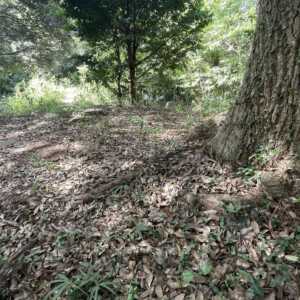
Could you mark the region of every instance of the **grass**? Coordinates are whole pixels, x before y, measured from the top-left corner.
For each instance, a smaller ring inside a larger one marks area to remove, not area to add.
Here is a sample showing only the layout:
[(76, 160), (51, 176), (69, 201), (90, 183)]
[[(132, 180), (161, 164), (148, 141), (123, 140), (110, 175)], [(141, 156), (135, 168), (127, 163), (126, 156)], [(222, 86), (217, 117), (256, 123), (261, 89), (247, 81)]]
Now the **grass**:
[(62, 100), (62, 96), (59, 92), (47, 90), (41, 95), (32, 95), (32, 96), (20, 93), (9, 97), (6, 102), (5, 109), (4, 107), (4, 112), (10, 115), (26, 115), (34, 112), (45, 113), (60, 113), (65, 111), (66, 109), (65, 105)]
[(102, 277), (100, 273), (96, 271), (93, 267), (89, 265), (83, 264), (80, 269), (78, 274), (70, 277), (64, 274), (59, 274), (56, 278), (51, 284), (52, 288), (50, 292), (46, 297), (46, 299), (57, 300), (61, 299), (76, 300), (93, 300), (110, 299), (114, 299), (116, 292), (117, 294), (115, 285), (111, 279), (106, 277)]
[(3, 115), (19, 116), (24, 115), (29, 115), (33, 113), (53, 113), (57, 114), (75, 111), (80, 111), (101, 104), (113, 104), (115, 103), (113, 95), (106, 89), (93, 83), (82, 83), (77, 86), (72, 86), (70, 82), (58, 82), (53, 78), (49, 78), (41, 76), (37, 76), (26, 82), (23, 82), (16, 86), (14, 93), (1, 100), (0, 105), (0, 113)]
[[(76, 86), (67, 81), (59, 82), (54, 78), (49, 78), (41, 76), (34, 76), (31, 80), (18, 84), (15, 89), (14, 93), (1, 100), (0, 105), (0, 115), (18, 116), (29, 115), (33, 113), (47, 113), (62, 114), (66, 112), (77, 112), (99, 105), (111, 105), (118, 104), (118, 101), (109, 90), (92, 82), (83, 82)], [(203, 116), (207, 116), (227, 110), (231, 101), (222, 97), (216, 97), (206, 93), (199, 103), (195, 103), (188, 105), (186, 103), (175, 101), (169, 102), (169, 108), (179, 113), (187, 113), (188, 116), (193, 111), (199, 110)], [(133, 116), (129, 121), (134, 125), (140, 127), (144, 134), (156, 134), (160, 132), (162, 128), (152, 128), (148, 125), (146, 120), (138, 116)], [(189, 127), (193, 121), (191, 118), (187, 122)], [(124, 98), (123, 104), (126, 105), (127, 103)], [(158, 104), (153, 103), (153, 107)]]

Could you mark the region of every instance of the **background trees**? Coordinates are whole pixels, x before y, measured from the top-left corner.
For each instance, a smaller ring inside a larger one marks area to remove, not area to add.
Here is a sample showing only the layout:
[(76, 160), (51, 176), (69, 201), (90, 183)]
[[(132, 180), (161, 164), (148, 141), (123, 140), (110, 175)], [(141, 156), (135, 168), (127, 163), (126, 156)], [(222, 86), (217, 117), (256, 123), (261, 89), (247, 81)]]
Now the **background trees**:
[[(107, 61), (113, 65), (113, 71), (109, 77), (117, 83), (118, 96), (122, 95), (122, 88), (128, 77), (130, 94), (132, 102), (137, 101), (137, 81), (150, 72), (161, 68), (166, 69), (171, 68), (181, 63), (188, 51), (196, 49), (199, 43), (199, 38), (198, 34), (209, 21), (209, 15), (203, 8), (202, 0), (192, 1), (146, 1), (128, 0), (110, 1), (106, 0), (100, 1), (93, 1), (65, 0), (63, 4), (67, 11), (68, 15), (76, 20), (75, 26), (79, 28), (79, 34), (93, 46), (94, 55), (92, 59), (97, 62), (100, 70), (107, 68)], [(109, 53), (103, 56), (102, 52)]]
[(35, 1), (29, 0), (0, 0), (0, 30), (1, 34), (0, 55), (0, 95), (10, 90), (10, 81), (14, 82), (24, 78), (25, 74), (33, 71), (33, 67), (53, 69), (58, 66), (61, 58), (66, 56), (70, 48), (70, 35), (66, 31), (67, 20), (64, 18), (62, 9), (54, 2), (50, 0)]
[[(237, 92), (245, 66), (245, 59), (248, 55), (250, 42), (254, 31), (255, 17), (255, 0), (247, 1), (242, 0), (208, 1), (202, 2), (191, 2), (189, 9), (175, 16), (175, 19), (165, 18), (158, 22), (149, 23), (149, 32), (139, 32), (137, 36), (140, 44), (136, 56), (136, 75), (138, 100), (144, 104), (161, 104), (172, 101), (178, 109), (199, 110), (204, 116), (226, 110)], [(76, 90), (73, 99), (87, 102), (97, 102), (121, 100), (124, 104), (128, 101), (129, 87), (129, 72), (127, 54), (126, 35), (116, 30), (112, 35), (112, 27), (107, 26), (107, 33), (101, 31), (97, 37), (92, 29), (89, 36), (77, 26), (79, 21), (75, 18), (68, 18), (72, 13), (68, 10), (68, 15), (58, 1), (9, 0), (0, 2), (0, 11), (9, 10), (11, 20), (21, 18), (23, 26), (11, 26), (6, 30), (6, 24), (10, 24), (8, 18), (0, 20), (5, 37), (0, 47), (6, 47), (7, 52), (13, 52), (17, 45), (20, 52), (1, 57), (0, 90), (5, 104), (8, 99), (5, 95), (14, 92), (15, 83), (25, 81), (17, 88), (18, 98), (23, 96), (19, 93), (33, 84), (26, 84), (32, 78), (47, 73), (46, 78), (41, 78), (37, 81), (46, 80), (49, 76), (58, 79), (59, 88), (69, 99), (69, 89)], [(209, 18), (207, 11), (212, 15), (210, 24), (202, 28), (189, 28), (196, 18), (207, 22)], [(187, 23), (186, 27), (180, 25), (180, 31), (174, 24), (179, 20)], [(117, 19), (119, 27), (125, 15), (120, 15)], [(169, 43), (165, 45), (166, 37), (172, 34)], [(43, 86), (53, 87), (53, 80)], [(175, 2), (172, 2), (172, 14), (175, 14), (174, 9)], [(20, 30), (27, 31), (24, 35), (20, 34)], [(61, 86), (65, 81), (66, 85), (64, 90)], [(82, 38), (77, 36), (80, 30)], [(80, 1), (82, 5), (89, 2)], [(23, 12), (18, 14), (18, 9)], [(161, 38), (156, 32), (161, 34)]]

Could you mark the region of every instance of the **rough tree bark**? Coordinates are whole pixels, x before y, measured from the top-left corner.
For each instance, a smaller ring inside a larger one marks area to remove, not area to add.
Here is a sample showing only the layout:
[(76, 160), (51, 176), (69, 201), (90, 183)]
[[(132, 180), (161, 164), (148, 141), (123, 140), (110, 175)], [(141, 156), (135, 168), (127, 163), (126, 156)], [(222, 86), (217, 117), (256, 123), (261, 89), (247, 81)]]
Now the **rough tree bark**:
[(131, 1), (127, 0), (126, 4), (127, 10), (127, 19), (132, 18), (132, 23), (127, 29), (127, 54), (129, 74), (129, 90), (131, 101), (132, 103), (136, 103), (137, 101), (136, 78), (137, 58), (137, 52), (138, 44), (137, 46), (136, 25), (136, 19), (137, 15), (136, 6), (136, 0)]
[(232, 162), (239, 161), (246, 161), (250, 155), (254, 153), (258, 146), (267, 146), (281, 147), (292, 150), (300, 157), (300, 0), (259, 0), (257, 9), (258, 13), (257, 26), (247, 69), (238, 99), (229, 112), (224, 125), (213, 139), (211, 144), (214, 152), (219, 159)]

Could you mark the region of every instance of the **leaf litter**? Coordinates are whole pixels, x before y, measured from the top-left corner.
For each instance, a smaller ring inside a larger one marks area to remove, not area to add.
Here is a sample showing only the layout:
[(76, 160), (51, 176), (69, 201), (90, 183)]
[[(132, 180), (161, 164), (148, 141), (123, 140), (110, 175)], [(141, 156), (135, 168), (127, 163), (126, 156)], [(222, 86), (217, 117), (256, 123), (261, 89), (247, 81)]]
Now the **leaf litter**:
[(186, 139), (188, 131), (184, 123), (184, 114), (151, 110), (115, 108), (107, 115), (96, 116), (74, 122), (69, 121), (71, 117), (45, 119), (41, 116), (14, 118), (2, 122), (0, 133), (0, 181), (1, 185), (0, 220), (0, 299), (7, 299), (79, 299), (112, 299), (300, 299), (300, 237), (299, 204), (285, 199), (275, 202), (268, 201), (261, 193), (251, 202), (248, 195), (256, 192), (256, 183), (250, 185), (238, 174), (208, 157), (202, 149), (201, 139)]

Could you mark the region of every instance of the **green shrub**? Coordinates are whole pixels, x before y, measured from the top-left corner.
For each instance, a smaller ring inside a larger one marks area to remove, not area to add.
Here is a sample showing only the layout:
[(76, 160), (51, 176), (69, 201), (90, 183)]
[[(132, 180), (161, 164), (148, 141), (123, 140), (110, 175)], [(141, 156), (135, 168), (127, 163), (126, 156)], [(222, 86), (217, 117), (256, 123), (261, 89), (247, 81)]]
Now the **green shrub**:
[(63, 91), (58, 88), (53, 80), (47, 80), (43, 78), (34, 78), (27, 83), (23, 82), (16, 87), (15, 93), (7, 98), (4, 104), (4, 112), (9, 114), (18, 115), (24, 115), (29, 114), (33, 112), (39, 112), (44, 113), (48, 112), (57, 113), (63, 111), (65, 107), (63, 100)]
[(82, 82), (77, 88), (77, 93), (74, 99), (74, 102), (72, 103), (71, 104), (74, 110), (81, 110), (97, 105), (103, 105), (114, 104), (117, 102), (116, 99), (110, 91), (106, 88), (102, 86), (97, 85), (95, 82)]
[(18, 84), (14, 93), (3, 100), (0, 109), (1, 112), (5, 114), (16, 115), (27, 115), (34, 112), (41, 113), (61, 113), (67, 111), (78, 111), (101, 104), (112, 104), (114, 99), (109, 90), (101, 86), (98, 86), (94, 83), (89, 83), (83, 82), (76, 86), (72, 86), (70, 82), (67, 80), (59, 82), (53, 78), (49, 78), (44, 76), (35, 76), (29, 81)]
[(206, 29), (202, 37), (203, 41), (203, 47), (197, 53), (191, 54), (190, 61), (184, 79), (192, 89), (199, 91), (193, 102), (194, 106), (193, 109), (199, 111), (205, 116), (225, 111), (229, 108), (231, 104), (238, 96), (241, 84), (244, 74), (252, 39), (255, 29), (256, 0), (205, 0), (206, 4), (213, 14), (213, 21)]

